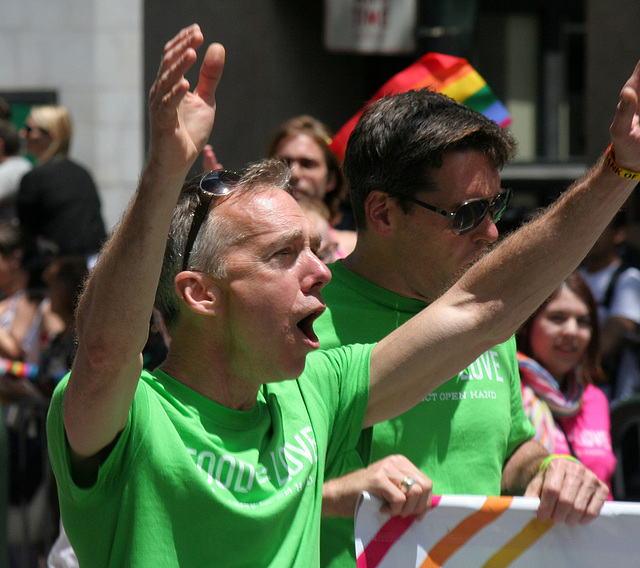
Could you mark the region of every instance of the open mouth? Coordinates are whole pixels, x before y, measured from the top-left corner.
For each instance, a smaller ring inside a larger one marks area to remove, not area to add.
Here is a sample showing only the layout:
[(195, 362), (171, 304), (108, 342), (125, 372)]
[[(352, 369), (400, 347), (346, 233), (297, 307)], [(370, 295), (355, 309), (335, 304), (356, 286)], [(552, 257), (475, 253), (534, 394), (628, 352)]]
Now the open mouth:
[(302, 319), (298, 322), (297, 326), (305, 337), (315, 348), (319, 347), (319, 341), (313, 329), (313, 324), (316, 319), (323, 313), (325, 308), (322, 307)]

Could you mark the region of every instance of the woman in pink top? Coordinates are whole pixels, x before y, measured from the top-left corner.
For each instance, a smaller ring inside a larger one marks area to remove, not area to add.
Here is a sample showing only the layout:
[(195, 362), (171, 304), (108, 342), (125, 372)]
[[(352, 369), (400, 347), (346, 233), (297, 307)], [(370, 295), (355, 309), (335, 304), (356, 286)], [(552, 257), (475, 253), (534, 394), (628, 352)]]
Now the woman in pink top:
[(536, 428), (536, 438), (545, 445), (550, 453), (573, 455), (611, 487), (611, 481), (617, 461), (611, 447), (609, 405), (604, 393), (592, 383), (603, 378), (599, 355), (600, 330), (598, 326), (597, 307), (587, 284), (578, 273), (573, 273), (524, 325), (518, 334), (518, 357), (525, 411)]

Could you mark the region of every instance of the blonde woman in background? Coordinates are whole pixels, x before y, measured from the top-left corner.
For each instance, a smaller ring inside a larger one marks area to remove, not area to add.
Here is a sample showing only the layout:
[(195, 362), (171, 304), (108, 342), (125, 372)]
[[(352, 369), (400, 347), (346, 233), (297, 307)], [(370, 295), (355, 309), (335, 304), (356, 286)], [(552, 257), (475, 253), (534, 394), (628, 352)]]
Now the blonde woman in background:
[(21, 133), (26, 142), (26, 151), (36, 159), (36, 167), (22, 178), (17, 198), (17, 209), (19, 221), (23, 229), (29, 236), (45, 238), (56, 245), (60, 254), (91, 254), (97, 252), (106, 236), (99, 195), (91, 175), (84, 167), (69, 158), (69, 153), (72, 136), (72, 125), (69, 113), (65, 107), (55, 105), (33, 106)]

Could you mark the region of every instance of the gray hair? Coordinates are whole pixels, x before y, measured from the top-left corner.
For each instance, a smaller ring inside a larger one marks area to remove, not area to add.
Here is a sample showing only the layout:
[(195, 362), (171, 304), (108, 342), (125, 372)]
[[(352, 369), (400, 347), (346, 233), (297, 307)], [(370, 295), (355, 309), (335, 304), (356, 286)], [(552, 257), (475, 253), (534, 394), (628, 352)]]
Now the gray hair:
[[(242, 199), (245, 193), (256, 194), (260, 189), (267, 190), (277, 188), (289, 191), (290, 170), (282, 161), (273, 159), (268, 159), (251, 164), (244, 170), (238, 183), (230, 194), (214, 198), (210, 206), (209, 214), (194, 241), (188, 264), (188, 269), (205, 272), (217, 278), (224, 278), (226, 274), (226, 252), (232, 244), (240, 238), (237, 227), (225, 217), (216, 214), (216, 207), (228, 199)], [(202, 173), (186, 181), (178, 198), (167, 241), (162, 269), (156, 294), (155, 306), (160, 311), (169, 332), (174, 328), (179, 316), (180, 302), (174, 288), (175, 277), (182, 270), (183, 256), (194, 213), (199, 201), (199, 185)]]

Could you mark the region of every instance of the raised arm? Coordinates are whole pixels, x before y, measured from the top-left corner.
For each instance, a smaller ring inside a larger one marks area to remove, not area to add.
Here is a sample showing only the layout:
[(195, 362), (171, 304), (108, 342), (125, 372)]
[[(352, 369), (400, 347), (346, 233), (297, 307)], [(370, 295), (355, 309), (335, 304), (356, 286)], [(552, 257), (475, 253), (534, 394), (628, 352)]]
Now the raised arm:
[[(393, 417), (413, 406), (426, 394), (463, 369), (489, 348), (506, 340), (580, 262), (613, 216), (626, 201), (637, 182), (616, 175), (601, 159), (588, 173), (561, 196), (544, 214), (515, 233), (473, 267), (445, 294), (422, 312), (379, 343), (372, 352), (370, 397), (365, 426)], [(640, 119), (638, 105), (640, 89), (640, 62), (623, 88), (610, 131), (615, 160), (623, 169), (640, 172)]]
[(77, 315), (79, 347), (64, 399), (64, 423), (70, 446), (79, 466), (94, 469), (96, 464), (89, 459), (111, 443), (125, 426), (142, 367), (141, 353), (145, 344), (172, 214), (184, 179), (209, 136), (215, 117), (215, 93), (224, 65), (224, 50), (220, 44), (210, 45), (206, 52), (195, 91), (191, 92), (184, 74), (197, 61), (196, 49), (202, 45), (204, 39), (199, 27), (194, 25), (184, 29), (166, 45), (158, 74), (149, 94), (151, 137), (149, 155), (137, 191), (120, 225), (104, 247), (81, 300)]

